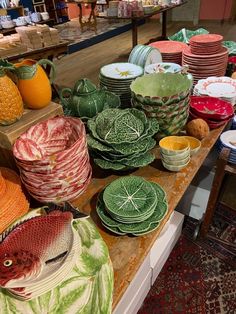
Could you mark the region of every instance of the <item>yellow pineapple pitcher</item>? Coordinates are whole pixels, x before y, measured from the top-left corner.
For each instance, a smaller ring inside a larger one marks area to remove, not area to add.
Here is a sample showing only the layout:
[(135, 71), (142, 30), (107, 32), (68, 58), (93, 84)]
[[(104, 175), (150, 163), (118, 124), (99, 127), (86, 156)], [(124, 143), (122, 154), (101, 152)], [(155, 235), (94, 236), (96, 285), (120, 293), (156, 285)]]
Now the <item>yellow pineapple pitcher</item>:
[(24, 108), (23, 107), (23, 103), (22, 98), (18, 89), (14, 82), (6, 75), (6, 71), (9, 70), (14, 70), (14, 68), (12, 64), (7, 62), (7, 61), (0, 59), (0, 125), (8, 125), (13, 123), (20, 119), (23, 113)]

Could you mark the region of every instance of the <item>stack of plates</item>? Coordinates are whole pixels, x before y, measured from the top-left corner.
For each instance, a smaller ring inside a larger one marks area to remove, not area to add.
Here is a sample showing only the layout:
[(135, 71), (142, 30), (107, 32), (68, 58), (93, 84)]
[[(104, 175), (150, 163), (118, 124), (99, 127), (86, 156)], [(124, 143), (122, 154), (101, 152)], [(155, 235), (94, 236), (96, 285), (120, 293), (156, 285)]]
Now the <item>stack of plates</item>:
[(144, 178), (136, 176), (127, 176), (116, 180), (109, 184), (99, 196), (97, 204), (97, 212), (102, 222), (103, 226), (114, 233), (122, 235), (128, 234), (132, 234), (136, 236), (140, 236), (148, 233), (159, 227), (160, 221), (167, 215), (168, 207), (165, 192), (160, 185), (155, 183), (146, 181)]
[(100, 74), (99, 78), (101, 87), (105, 87), (108, 91), (112, 92), (119, 96), (122, 104), (128, 106), (129, 106), (131, 97), (130, 85), (134, 79), (142, 75), (143, 75), (143, 69), (141, 66), (130, 63), (114, 63), (107, 65), (103, 66), (100, 70)]
[(190, 44), (190, 50), (192, 54), (209, 55), (218, 53), (221, 49), (222, 48), (222, 44), (223, 36), (216, 34), (200, 34), (202, 35), (197, 35), (192, 37), (189, 42)]
[(70, 201), (76, 198), (86, 190), (91, 178), (91, 167), (89, 161), (89, 156), (87, 146), (86, 133), (84, 125), (80, 119), (68, 117), (55, 117), (39, 123), (31, 127), (16, 140), (13, 149), (13, 153), (18, 167), (20, 171), (21, 179), (30, 194), (36, 199), (41, 202), (61, 203), (66, 201)]
[(213, 76), (215, 77), (207, 77), (209, 78), (199, 80), (195, 86), (193, 91), (193, 95), (198, 96), (209, 96), (223, 99), (224, 100), (231, 103), (233, 105), (235, 105), (236, 101), (236, 80), (232, 79), (231, 78), (222, 76), (223, 77), (217, 77)]
[(150, 64), (162, 62), (162, 57), (160, 51), (156, 48), (145, 45), (136, 45), (132, 50), (129, 56), (128, 62), (131, 63), (138, 65), (144, 68)]
[(182, 53), (184, 49), (188, 47), (187, 44), (181, 42), (175, 41), (156, 41), (158, 42), (151, 43), (150, 46), (157, 48), (161, 53), (163, 62), (167, 62), (176, 63), (180, 65), (182, 65)]
[(217, 144), (217, 148), (220, 153), (223, 148), (227, 148), (231, 150), (230, 153), (228, 161), (234, 164), (236, 164), (236, 130), (228, 130), (230, 131), (223, 132), (221, 135), (219, 140)]
[(187, 47), (183, 52), (183, 65), (188, 65), (188, 70), (193, 76), (194, 80), (194, 84), (196, 84), (198, 80), (206, 78), (210, 76), (221, 76), (225, 75), (228, 59), (228, 49), (221, 46), (223, 37), (221, 35), (209, 34), (204, 34), (195, 36), (190, 39), (190, 47)]
[(217, 98), (206, 96), (191, 96), (190, 107), (190, 117), (194, 119), (196, 118), (200, 118), (206, 121), (211, 129), (213, 129), (225, 124), (229, 119), (233, 117), (234, 113), (234, 109), (231, 103), (225, 101)]
[(155, 155), (150, 151), (156, 146), (156, 142), (152, 137), (159, 131), (159, 125), (156, 119), (150, 119), (146, 117), (144, 113), (134, 108), (120, 109), (107, 109), (97, 114), (97, 116), (89, 120), (87, 124), (89, 134), (87, 135), (88, 145), (95, 162), (98, 166), (104, 169), (123, 170), (131, 169), (145, 166), (154, 161)]

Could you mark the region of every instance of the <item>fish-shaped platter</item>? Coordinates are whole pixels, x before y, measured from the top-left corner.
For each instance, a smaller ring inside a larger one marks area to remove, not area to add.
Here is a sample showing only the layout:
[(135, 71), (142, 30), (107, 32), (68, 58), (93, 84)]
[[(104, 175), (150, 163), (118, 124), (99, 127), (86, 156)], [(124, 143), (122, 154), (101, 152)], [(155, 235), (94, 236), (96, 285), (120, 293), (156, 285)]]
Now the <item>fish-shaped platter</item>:
[[(111, 313), (113, 286), (113, 270), (107, 247), (96, 228), (89, 218), (73, 219), (73, 215), (68, 211), (52, 210), (46, 213), (45, 207), (31, 211), (23, 217), (21, 221), (9, 228), (2, 236), (0, 244), (0, 285), (0, 306), (2, 314), (16, 313), (21, 314), (36, 314), (79, 313), (83, 314), (90, 313)], [(29, 222), (33, 223), (31, 236), (25, 239), (24, 250), (31, 248), (29, 252), (25, 251), (20, 255), (16, 255), (20, 240), (15, 235), (20, 232), (18, 228), (24, 229)], [(40, 225), (42, 220), (45, 227), (48, 222), (46, 218), (50, 221), (53, 217), (52, 227), (59, 222), (60, 230), (67, 230), (67, 234), (60, 232), (59, 238), (51, 229), (51, 234), (39, 234)], [(41, 236), (49, 240), (40, 242), (53, 242), (53, 245), (49, 245), (46, 249), (37, 245)], [(7, 247), (8, 242), (15, 240), (14, 245)], [(38, 234), (38, 238), (36, 239), (34, 232)]]

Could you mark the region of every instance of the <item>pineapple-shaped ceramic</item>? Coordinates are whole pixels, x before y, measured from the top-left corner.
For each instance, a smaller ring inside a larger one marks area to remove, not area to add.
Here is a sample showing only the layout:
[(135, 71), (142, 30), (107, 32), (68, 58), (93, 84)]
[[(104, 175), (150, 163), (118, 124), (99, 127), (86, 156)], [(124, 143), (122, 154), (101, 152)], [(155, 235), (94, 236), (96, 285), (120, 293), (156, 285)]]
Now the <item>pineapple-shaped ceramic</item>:
[(0, 60), (0, 125), (8, 125), (13, 123), (19, 119), (20, 119), (23, 113), (23, 103), (22, 98), (19, 91), (17, 87), (11, 79), (7, 76), (5, 71), (8, 69), (11, 70), (13, 65), (7, 62), (8, 61)]

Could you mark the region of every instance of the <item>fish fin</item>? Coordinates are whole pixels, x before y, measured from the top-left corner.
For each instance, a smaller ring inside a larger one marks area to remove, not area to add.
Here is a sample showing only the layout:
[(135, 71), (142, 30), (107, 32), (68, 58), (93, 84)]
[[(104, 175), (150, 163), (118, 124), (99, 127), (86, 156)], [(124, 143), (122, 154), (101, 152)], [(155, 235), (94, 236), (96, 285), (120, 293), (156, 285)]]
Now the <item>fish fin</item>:
[(34, 218), (34, 217), (41, 216), (43, 213), (43, 211), (46, 212), (46, 208), (45, 206), (31, 211), (30, 211), (25, 215), (21, 217), (15, 221), (6, 229), (0, 234), (0, 243), (15, 229), (20, 225)]
[(78, 208), (70, 204), (72, 203), (66, 202), (61, 205), (57, 205), (53, 203), (51, 203), (47, 204), (48, 208), (46, 208), (46, 212), (49, 213), (53, 211), (58, 210), (64, 212), (70, 211), (73, 215), (73, 219), (75, 219), (88, 217), (90, 216), (84, 213), (80, 212)]
[(57, 262), (57, 261), (62, 259), (63, 258), (67, 255), (68, 251), (66, 251), (62, 253), (57, 256), (50, 259), (45, 262), (45, 264), (48, 264), (53, 262)]

